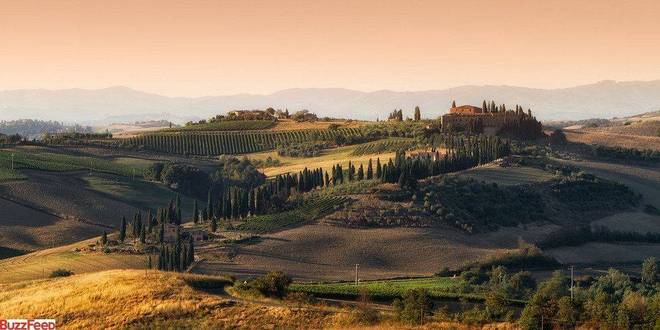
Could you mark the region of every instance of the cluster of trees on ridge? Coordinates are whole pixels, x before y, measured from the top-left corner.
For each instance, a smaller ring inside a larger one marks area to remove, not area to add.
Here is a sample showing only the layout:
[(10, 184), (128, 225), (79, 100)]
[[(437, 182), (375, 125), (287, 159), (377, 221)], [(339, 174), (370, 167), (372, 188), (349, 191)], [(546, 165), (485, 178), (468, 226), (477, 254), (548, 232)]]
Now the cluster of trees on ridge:
[(471, 179), (462, 179), (444, 176), (439, 183), (424, 185), (416, 194), (422, 196), (417, 203), (422, 203), (424, 210), (437, 216), (450, 225), (455, 226), (470, 233), (481, 230), (493, 230), (500, 226), (515, 226), (521, 223), (527, 223), (542, 219), (545, 206), (540, 194), (525, 186), (499, 187), (496, 183), (488, 184)]
[[(182, 214), (181, 199), (179, 195), (172, 199), (166, 207), (158, 208), (155, 216), (149, 208), (143, 218), (142, 212), (136, 212), (132, 220), (128, 221), (126, 217), (122, 217), (119, 227), (118, 241), (122, 243), (126, 242), (129, 237), (143, 245), (151, 244), (159, 246), (157, 260), (154, 266), (151, 255), (148, 258), (148, 268), (156, 268), (160, 270), (181, 272), (186, 270), (188, 266), (194, 262), (195, 252), (194, 242), (191, 236), (182, 234), (180, 225), (182, 221)], [(174, 238), (168, 241), (165, 234), (167, 224), (175, 226), (176, 233)], [(103, 247), (109, 244), (107, 233), (104, 231), (100, 242)]]
[(277, 145), (277, 152), (279, 156), (296, 157), (315, 157), (320, 155), (321, 151), (329, 147), (329, 144), (326, 142), (312, 141), (306, 142), (293, 143), (281, 144)]
[[(388, 120), (391, 121), (399, 121), (399, 122), (404, 120), (403, 115), (403, 111), (404, 110), (400, 109), (399, 110), (395, 110), (391, 112), (388, 116)], [(411, 120), (416, 121), (420, 121), (421, 119), (421, 112), (419, 106), (416, 106), (414, 110), (413, 119)], [(412, 119), (408, 117), (407, 116), (406, 120), (409, 121)]]
[(19, 119), (21, 120), (5, 121), (0, 121), (0, 133), (8, 135), (13, 135), (17, 134), (22, 136), (31, 137), (38, 137), (46, 133), (63, 133), (67, 132), (74, 133), (74, 132), (81, 133), (92, 133), (92, 128), (88, 126), (74, 125), (67, 125), (61, 122), (53, 121), (48, 121), (28, 119)]

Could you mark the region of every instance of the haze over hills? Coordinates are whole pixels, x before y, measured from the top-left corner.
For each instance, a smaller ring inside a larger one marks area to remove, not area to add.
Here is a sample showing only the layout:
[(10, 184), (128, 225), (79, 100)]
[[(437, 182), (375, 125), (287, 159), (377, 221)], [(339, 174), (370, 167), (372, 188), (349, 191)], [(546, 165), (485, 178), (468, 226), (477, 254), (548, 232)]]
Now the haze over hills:
[(540, 120), (549, 120), (621, 117), (660, 109), (660, 80), (623, 82), (604, 81), (593, 84), (561, 89), (539, 89), (510, 86), (463, 86), (440, 90), (398, 92), (385, 90), (366, 92), (337, 88), (300, 88), (283, 90), (267, 95), (245, 94), (199, 97), (171, 97), (138, 91), (127, 87), (111, 87), (102, 89), (26, 90), (0, 91), (0, 120), (10, 120), (22, 118), (32, 118), (97, 124), (155, 119), (166, 119), (179, 122), (209, 117), (228, 110), (272, 107), (296, 110), (304, 108), (323, 116), (363, 119), (385, 118), (391, 110), (400, 108), (411, 115), (413, 107), (419, 104), (425, 116), (434, 117), (445, 113), (452, 100), (460, 104), (473, 104), (480, 105), (483, 99), (492, 100), (512, 106), (518, 104), (531, 109)]

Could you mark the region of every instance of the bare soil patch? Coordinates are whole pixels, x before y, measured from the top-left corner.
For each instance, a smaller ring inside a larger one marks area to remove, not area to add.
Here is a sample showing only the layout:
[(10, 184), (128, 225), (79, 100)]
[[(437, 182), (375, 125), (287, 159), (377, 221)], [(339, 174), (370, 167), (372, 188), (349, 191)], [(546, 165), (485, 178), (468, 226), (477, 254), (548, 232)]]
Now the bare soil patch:
[(564, 130), (567, 140), (571, 142), (581, 143), (593, 145), (600, 145), (610, 147), (618, 147), (640, 149), (660, 150), (660, 137), (656, 136), (643, 136), (639, 135), (623, 134), (613, 132), (598, 130), (600, 131), (593, 130), (582, 129), (578, 130)]
[(209, 257), (194, 272), (217, 274), (227, 273), (242, 277), (262, 274), (271, 270), (283, 270), (297, 279), (310, 281), (331, 280), (353, 280), (355, 275), (355, 265), (359, 264), (359, 276), (362, 280), (401, 277), (428, 276), (445, 267), (455, 268), (465, 264), (484, 260), (497, 255), (517, 249), (519, 240), (534, 241), (546, 232), (555, 228), (551, 226), (530, 226), (526, 229), (522, 228), (509, 228), (486, 234), (468, 235), (451, 228), (383, 228), (361, 229), (332, 226), (316, 223), (263, 236), (258, 243), (238, 246), (231, 258), (217, 259), (209, 252)]
[(616, 214), (591, 223), (595, 226), (603, 226), (615, 231), (634, 232), (644, 234), (648, 232), (655, 233), (660, 233), (660, 216), (651, 215), (643, 212), (625, 212)]
[(595, 243), (588, 243), (583, 245), (572, 247), (563, 247), (546, 250), (546, 253), (554, 257), (559, 261), (566, 264), (583, 264), (606, 263), (612, 264), (630, 262), (640, 262), (646, 258), (654, 256), (656, 257), (660, 255), (660, 244), (639, 244), (635, 243), (625, 244)]

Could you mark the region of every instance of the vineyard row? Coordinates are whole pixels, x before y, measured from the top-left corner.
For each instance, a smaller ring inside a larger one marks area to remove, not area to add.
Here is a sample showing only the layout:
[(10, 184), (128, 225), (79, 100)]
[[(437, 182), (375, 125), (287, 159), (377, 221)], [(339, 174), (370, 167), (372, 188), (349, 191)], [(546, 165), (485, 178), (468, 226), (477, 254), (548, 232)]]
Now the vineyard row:
[(124, 147), (138, 148), (155, 151), (179, 154), (213, 156), (223, 154), (240, 154), (272, 150), (279, 144), (319, 140), (326, 141), (331, 141), (340, 135), (348, 137), (362, 136), (362, 131), (358, 128), (341, 128), (334, 130), (323, 129), (309, 130), (281, 131), (251, 132), (193, 132), (159, 133), (146, 134), (127, 139), (123, 143)]

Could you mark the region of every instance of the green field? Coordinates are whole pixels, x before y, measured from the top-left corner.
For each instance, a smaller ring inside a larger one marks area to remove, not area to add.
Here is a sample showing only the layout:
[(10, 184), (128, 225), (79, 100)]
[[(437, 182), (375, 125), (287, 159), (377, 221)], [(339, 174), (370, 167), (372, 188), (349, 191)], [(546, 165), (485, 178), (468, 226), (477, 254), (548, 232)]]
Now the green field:
[(157, 161), (147, 159), (128, 157), (117, 157), (113, 159), (112, 158), (111, 163), (116, 165), (129, 167), (138, 170), (140, 174), (149, 166)]
[(0, 167), (0, 182), (4, 181), (19, 180), (25, 179), (26, 177), (21, 173), (18, 171), (10, 169), (12, 168), (7, 168), (3, 166), (4, 167)]
[(115, 174), (125, 176), (140, 175), (141, 171), (137, 168), (100, 158), (88, 156), (79, 156), (46, 151), (41, 149), (37, 149), (28, 151), (21, 149), (4, 149), (0, 151), (0, 168), (10, 169), (12, 165), (12, 156), (14, 169), (31, 169), (60, 172), (62, 171), (89, 170), (93, 172), (99, 172)]
[(249, 231), (257, 233), (261, 233), (273, 231), (296, 224), (315, 219), (320, 217), (333, 211), (336, 207), (340, 207), (346, 199), (345, 197), (330, 197), (328, 198), (320, 198), (302, 205), (292, 210), (278, 213), (250, 217), (243, 223), (238, 226), (239, 230)]
[(231, 120), (227, 121), (223, 121), (191, 125), (161, 130), (164, 132), (193, 131), (227, 131), (250, 130), (254, 130), (267, 129), (275, 126), (275, 122), (268, 120)]
[(290, 291), (309, 293), (321, 297), (347, 297), (351, 298), (358, 297), (361, 290), (366, 289), (373, 299), (383, 300), (387, 300), (401, 297), (407, 290), (422, 288), (427, 290), (432, 298), (465, 298), (477, 300), (481, 299), (480, 295), (472, 294), (465, 294), (457, 292), (461, 282), (459, 278), (454, 279), (450, 277), (430, 277), (428, 278), (405, 279), (395, 280), (363, 281), (357, 287), (354, 282), (332, 283), (323, 283), (301, 284), (295, 283), (290, 286)]
[[(165, 206), (169, 200), (174, 199), (177, 193), (164, 186), (166, 185), (140, 180), (132, 180), (129, 178), (100, 174), (102, 175), (85, 175), (81, 177), (88, 185), (89, 189), (106, 194), (115, 199), (145, 209), (149, 208), (153, 209)], [(193, 199), (186, 196), (181, 196), (184, 216), (193, 210)]]
[(390, 139), (385, 139), (362, 144), (357, 146), (353, 151), (353, 155), (357, 155), (357, 156), (383, 153), (390, 152), (396, 152), (402, 150), (407, 150), (415, 147), (419, 143), (415, 139), (409, 138), (388, 138)]
[(531, 184), (546, 181), (552, 179), (553, 175), (549, 172), (535, 168), (522, 166), (514, 167), (501, 167), (497, 165), (488, 164), (490, 165), (479, 166), (453, 175), (465, 178), (472, 178), (478, 181), (484, 181), (489, 183), (493, 182), (502, 185), (510, 185)]

